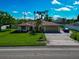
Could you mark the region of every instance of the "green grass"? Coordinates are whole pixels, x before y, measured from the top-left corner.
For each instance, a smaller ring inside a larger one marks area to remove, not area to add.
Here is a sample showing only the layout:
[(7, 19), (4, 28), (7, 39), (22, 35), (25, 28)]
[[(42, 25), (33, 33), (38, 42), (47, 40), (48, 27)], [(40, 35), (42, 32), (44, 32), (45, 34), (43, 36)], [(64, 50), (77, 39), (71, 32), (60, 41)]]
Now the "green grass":
[(65, 28), (65, 25), (63, 24), (59, 26), (63, 29)]
[(79, 32), (75, 31), (72, 30), (72, 33), (70, 37), (73, 39), (74, 39), (78, 41), (79, 41)]
[(42, 43), (38, 41), (41, 36), (44, 40), (45, 38), (45, 37), (43, 33), (37, 33), (34, 35), (32, 35), (28, 33), (10, 33), (13, 31), (3, 31), (5, 32), (0, 32), (0, 46), (37, 46), (46, 45), (46, 43)]

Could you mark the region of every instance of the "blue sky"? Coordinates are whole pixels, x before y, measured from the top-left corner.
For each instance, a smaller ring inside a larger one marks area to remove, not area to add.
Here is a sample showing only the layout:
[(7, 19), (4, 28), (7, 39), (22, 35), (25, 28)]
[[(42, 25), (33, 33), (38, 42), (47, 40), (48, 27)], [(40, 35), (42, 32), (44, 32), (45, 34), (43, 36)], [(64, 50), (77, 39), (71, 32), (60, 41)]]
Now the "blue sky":
[(74, 18), (76, 18), (76, 17), (79, 13), (79, 0), (0, 0), (0, 10), (2, 10), (8, 12), (13, 16), (17, 18), (23, 18), (23, 14), (25, 13), (26, 14), (26, 18), (33, 18), (34, 15), (33, 14), (34, 11), (38, 11), (49, 10), (49, 16), (54, 17), (54, 18), (57, 17)]

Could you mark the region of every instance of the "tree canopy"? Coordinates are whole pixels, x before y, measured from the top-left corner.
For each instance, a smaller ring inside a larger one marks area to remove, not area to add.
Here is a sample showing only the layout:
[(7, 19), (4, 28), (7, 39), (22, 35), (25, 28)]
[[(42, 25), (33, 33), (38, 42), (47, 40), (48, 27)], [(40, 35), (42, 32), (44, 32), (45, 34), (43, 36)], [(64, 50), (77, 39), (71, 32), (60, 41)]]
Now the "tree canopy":
[(6, 13), (8, 12), (0, 11), (0, 25), (8, 24), (11, 25), (9, 24), (14, 24), (15, 22), (15, 18), (13, 18), (10, 14)]
[(16, 24), (16, 22), (15, 18), (12, 17), (9, 13), (2, 11), (0, 11), (0, 32), (1, 30), (1, 26), (4, 25), (10, 25), (10, 29), (11, 27), (12, 24)]

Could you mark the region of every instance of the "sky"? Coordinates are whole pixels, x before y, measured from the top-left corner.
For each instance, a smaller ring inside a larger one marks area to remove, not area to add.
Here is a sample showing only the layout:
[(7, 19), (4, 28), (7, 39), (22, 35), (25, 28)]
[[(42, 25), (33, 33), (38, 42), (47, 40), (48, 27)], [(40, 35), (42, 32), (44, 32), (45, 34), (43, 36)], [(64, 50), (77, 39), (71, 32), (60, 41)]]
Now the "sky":
[(76, 18), (79, 13), (79, 0), (0, 0), (0, 10), (6, 11), (6, 12), (10, 13), (13, 17), (18, 18), (23, 18), (24, 13), (26, 16), (26, 18), (33, 18), (34, 16), (33, 12), (36, 11), (41, 11), (48, 10), (49, 12), (49, 16), (56, 18), (56, 17), (71, 18)]

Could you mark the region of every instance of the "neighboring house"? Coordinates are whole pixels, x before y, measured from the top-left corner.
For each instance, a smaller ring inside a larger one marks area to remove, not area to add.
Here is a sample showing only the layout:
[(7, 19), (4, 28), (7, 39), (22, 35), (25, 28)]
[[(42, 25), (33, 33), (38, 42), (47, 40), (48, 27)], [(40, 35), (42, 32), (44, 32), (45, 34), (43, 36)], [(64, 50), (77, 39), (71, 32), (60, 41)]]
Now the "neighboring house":
[(1, 28), (1, 30), (5, 30), (11, 26), (9, 25), (2, 25)]
[[(41, 30), (44, 32), (50, 33), (55, 32), (55, 33), (60, 32), (60, 29), (58, 24), (51, 22), (46, 21), (42, 21), (42, 23), (40, 25)], [(28, 23), (23, 23), (18, 25), (18, 30), (25, 31), (29, 31), (31, 26), (34, 30), (36, 26), (35, 22), (26, 22)]]

